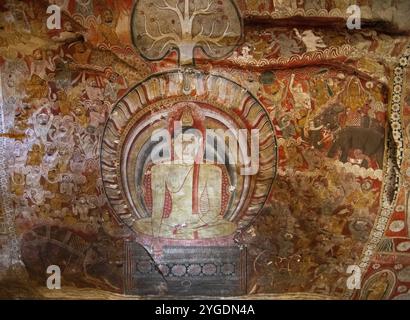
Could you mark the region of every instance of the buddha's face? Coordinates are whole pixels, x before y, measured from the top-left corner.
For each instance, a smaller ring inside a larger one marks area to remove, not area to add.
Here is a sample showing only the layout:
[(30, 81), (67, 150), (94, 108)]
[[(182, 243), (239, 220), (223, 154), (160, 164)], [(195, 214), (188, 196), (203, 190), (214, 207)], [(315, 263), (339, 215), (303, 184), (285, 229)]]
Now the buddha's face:
[(185, 164), (193, 164), (197, 156), (199, 149), (201, 145), (201, 138), (197, 135), (193, 133), (185, 133), (177, 136), (174, 141), (174, 152), (175, 160), (181, 161)]

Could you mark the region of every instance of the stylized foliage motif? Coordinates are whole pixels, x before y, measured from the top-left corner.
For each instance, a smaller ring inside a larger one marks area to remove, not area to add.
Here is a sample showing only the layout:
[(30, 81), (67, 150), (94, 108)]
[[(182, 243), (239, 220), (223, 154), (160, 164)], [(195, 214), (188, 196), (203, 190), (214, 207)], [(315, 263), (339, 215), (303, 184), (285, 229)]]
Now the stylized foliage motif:
[(132, 25), (133, 39), (134, 44), (144, 57), (151, 60), (161, 60), (172, 49), (178, 49), (180, 56), (180, 63), (184, 65), (193, 63), (193, 54), (195, 47), (200, 47), (210, 58), (222, 58), (231, 52), (240, 40), (242, 30), (241, 19), (236, 7), (231, 0), (139, 0), (134, 8), (131, 25)]

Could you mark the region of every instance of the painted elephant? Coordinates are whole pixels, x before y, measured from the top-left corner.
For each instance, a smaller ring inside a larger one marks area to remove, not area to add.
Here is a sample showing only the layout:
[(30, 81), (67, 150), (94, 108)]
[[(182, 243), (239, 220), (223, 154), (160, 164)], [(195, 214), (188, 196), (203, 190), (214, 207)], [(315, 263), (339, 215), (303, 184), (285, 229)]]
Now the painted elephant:
[(325, 125), (326, 127), (332, 131), (336, 131), (339, 127), (339, 122), (338, 117), (339, 119), (339, 114), (345, 110), (345, 107), (339, 104), (334, 104), (328, 108), (321, 114), (320, 119), (321, 124)]
[(375, 159), (380, 169), (383, 165), (384, 147), (384, 134), (372, 128), (352, 127), (347, 127), (340, 130), (336, 136), (331, 147), (328, 152), (328, 157), (334, 157), (337, 151), (341, 150), (341, 154), (339, 160), (347, 163), (349, 151), (356, 149), (360, 149), (364, 154)]

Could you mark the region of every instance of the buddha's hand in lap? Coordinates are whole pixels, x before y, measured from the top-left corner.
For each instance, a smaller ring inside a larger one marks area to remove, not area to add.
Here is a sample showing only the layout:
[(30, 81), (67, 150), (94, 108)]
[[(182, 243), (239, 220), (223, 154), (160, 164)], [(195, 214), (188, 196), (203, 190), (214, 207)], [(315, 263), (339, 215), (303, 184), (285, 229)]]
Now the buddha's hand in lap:
[(176, 218), (171, 216), (170, 218), (166, 219), (165, 223), (170, 226), (177, 226), (185, 228), (186, 227), (191, 227), (201, 223), (200, 218), (200, 217), (201, 216), (192, 214), (188, 216), (190, 217), (189, 218), (186, 216), (182, 217), (178, 217)]
[(199, 224), (205, 225), (206, 226), (218, 224), (225, 221), (221, 215), (217, 214), (204, 214), (206, 215), (202, 215), (199, 219)]

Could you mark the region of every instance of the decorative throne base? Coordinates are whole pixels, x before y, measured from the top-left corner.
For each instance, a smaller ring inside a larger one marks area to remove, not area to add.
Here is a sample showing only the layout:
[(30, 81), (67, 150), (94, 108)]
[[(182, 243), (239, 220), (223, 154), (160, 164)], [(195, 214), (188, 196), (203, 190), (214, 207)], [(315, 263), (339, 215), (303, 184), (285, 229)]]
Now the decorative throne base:
[(161, 257), (154, 261), (143, 246), (135, 242), (126, 242), (125, 249), (126, 253), (125, 276), (125, 282), (124, 287), (126, 295), (169, 295), (192, 296), (196, 295), (207, 296), (238, 296), (246, 293), (246, 249), (240, 249), (237, 245), (225, 246), (163, 246)]

